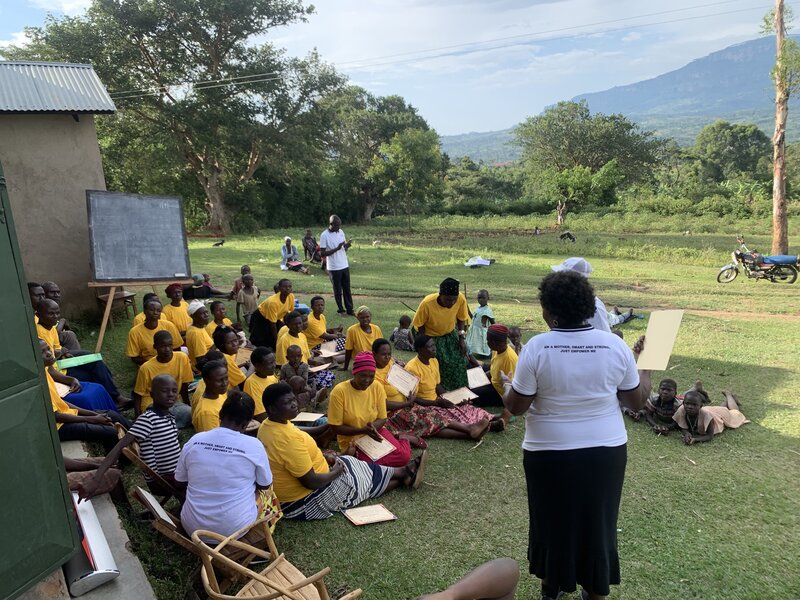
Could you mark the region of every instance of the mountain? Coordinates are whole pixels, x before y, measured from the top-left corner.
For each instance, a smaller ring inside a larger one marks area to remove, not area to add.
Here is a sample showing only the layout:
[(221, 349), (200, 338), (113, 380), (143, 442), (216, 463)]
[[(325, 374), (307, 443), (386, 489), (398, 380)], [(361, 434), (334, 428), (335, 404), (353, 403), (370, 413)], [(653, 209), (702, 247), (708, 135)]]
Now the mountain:
[[(718, 119), (739, 123), (754, 122), (771, 136), (774, 116), (774, 89), (770, 74), (774, 61), (774, 38), (765, 37), (737, 44), (695, 60), (681, 68), (647, 80), (598, 92), (582, 94), (571, 99), (575, 101), (586, 100), (592, 112), (621, 113), (660, 136), (674, 138), (682, 145), (690, 145), (702, 127)], [(513, 137), (513, 129), (499, 131), (464, 134), (456, 136), (442, 136), (442, 148), (453, 158), (468, 156), (488, 162), (500, 162), (519, 157), (519, 149), (503, 143)], [(800, 141), (800, 116), (796, 110), (790, 110), (788, 129), (788, 141)]]

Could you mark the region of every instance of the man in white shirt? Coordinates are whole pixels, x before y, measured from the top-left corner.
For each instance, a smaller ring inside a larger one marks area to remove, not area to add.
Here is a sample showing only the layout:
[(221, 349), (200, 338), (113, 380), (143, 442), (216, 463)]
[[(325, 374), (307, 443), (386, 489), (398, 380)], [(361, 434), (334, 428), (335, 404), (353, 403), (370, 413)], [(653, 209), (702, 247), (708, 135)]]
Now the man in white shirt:
[[(347, 314), (355, 317), (350, 286), (350, 276), (347, 252), (351, 245), (346, 239), (345, 233), (341, 229), (341, 219), (336, 215), (332, 215), (329, 220), (329, 227), (321, 233), (320, 240), (321, 256), (326, 258), (326, 267), (332, 282), (336, 302), (339, 314)], [(341, 300), (344, 295), (344, 306)]]

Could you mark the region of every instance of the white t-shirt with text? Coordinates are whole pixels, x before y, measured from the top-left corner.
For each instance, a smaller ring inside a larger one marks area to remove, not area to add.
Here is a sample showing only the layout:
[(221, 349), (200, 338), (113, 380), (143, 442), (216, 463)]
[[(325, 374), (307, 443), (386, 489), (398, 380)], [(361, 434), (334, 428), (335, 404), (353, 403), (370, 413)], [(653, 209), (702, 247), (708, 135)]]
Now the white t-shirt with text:
[[(320, 236), (320, 247), (324, 250), (331, 250), (338, 247), (340, 243), (345, 242), (346, 238), (345, 233), (340, 229), (334, 233), (329, 229), (325, 229)], [(336, 271), (345, 269), (349, 267), (347, 252), (342, 248), (326, 257), (326, 267), (328, 271)]]
[(256, 520), (255, 485), (266, 487), (272, 483), (272, 476), (265, 448), (259, 440), (224, 427), (219, 427), (212, 430), (196, 434), (183, 447), (175, 472), (175, 480), (188, 483), (186, 499), (181, 512), (181, 523), (189, 535), (199, 528), (227, 536)]
[(533, 337), (525, 345), (520, 354), (513, 381), (513, 390), (525, 396), (536, 395), (526, 415), (526, 431), (522, 446), (527, 451), (564, 450), (597, 447), (614, 447), (627, 443), (627, 436), (617, 397), (617, 390), (627, 391), (639, 387), (639, 377), (633, 354), (624, 342), (614, 334), (596, 330), (589, 326), (575, 330), (553, 330)]

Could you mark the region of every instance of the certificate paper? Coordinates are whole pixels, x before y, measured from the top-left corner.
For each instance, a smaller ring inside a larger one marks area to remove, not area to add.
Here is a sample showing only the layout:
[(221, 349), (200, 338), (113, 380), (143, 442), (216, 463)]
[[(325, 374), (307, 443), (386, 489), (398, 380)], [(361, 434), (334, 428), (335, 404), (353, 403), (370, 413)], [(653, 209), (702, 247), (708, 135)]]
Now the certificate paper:
[(398, 518), (381, 504), (376, 505), (362, 506), (355, 508), (342, 511), (343, 515), (350, 520), (353, 524), (358, 526), (368, 524), (390, 521), (396, 520)]
[(407, 397), (413, 392), (415, 392), (419, 383), (419, 378), (415, 375), (404, 369), (395, 363), (390, 368), (387, 379), (389, 383), (395, 387), (403, 396)]
[(667, 369), (669, 361), (678, 332), (684, 312), (683, 310), (666, 310), (662, 311), (655, 311), (650, 314), (647, 330), (645, 336), (645, 348), (639, 356), (636, 368), (644, 370), (663, 370)]
[(479, 396), (466, 387), (463, 387), (444, 393), (441, 397), (457, 405), (467, 400), (473, 399)]
[(367, 455), (372, 461), (376, 461), (395, 451), (397, 449), (390, 443), (381, 437), (380, 443), (369, 436), (364, 435), (355, 440), (355, 446)]
[(491, 383), (482, 367), (475, 367), (467, 370), (468, 383), (468, 387), (472, 389), (490, 385)]
[(312, 423), (325, 415), (321, 413), (301, 412), (294, 418), (290, 420), (293, 422), (310, 422)]

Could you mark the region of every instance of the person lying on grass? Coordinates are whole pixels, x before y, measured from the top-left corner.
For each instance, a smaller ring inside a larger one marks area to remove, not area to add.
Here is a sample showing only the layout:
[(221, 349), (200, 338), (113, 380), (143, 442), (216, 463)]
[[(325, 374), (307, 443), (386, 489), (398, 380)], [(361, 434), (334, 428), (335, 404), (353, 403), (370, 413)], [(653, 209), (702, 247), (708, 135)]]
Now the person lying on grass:
[[(175, 480), (174, 473), (181, 450), (176, 423), (172, 410), (178, 398), (178, 383), (170, 374), (162, 373), (153, 378), (147, 395), (152, 401), (97, 468), (94, 477), (78, 488), (80, 500), (92, 497), (103, 481), (103, 477), (107, 470), (115, 464), (124, 448), (135, 442), (139, 444), (139, 456), (154, 472), (180, 492), (184, 487)], [(145, 475), (146, 484), (155, 495), (168, 495), (172, 492)]]
[(197, 359), (202, 356), (206, 355), (210, 349), (214, 346), (213, 338), (206, 328), (210, 317), (209, 312), (205, 305), (199, 300), (193, 300), (186, 311), (191, 316), (192, 322), (187, 329), (185, 337), (190, 363), (193, 369), (197, 369)]
[(204, 386), (202, 394), (192, 406), (192, 423), (197, 432), (209, 431), (219, 426), (219, 412), (229, 394), (228, 377), (228, 364), (222, 360), (213, 360), (205, 363), (202, 368), (203, 382)]
[(716, 434), (720, 434), (726, 428), (735, 429), (746, 423), (751, 422), (741, 413), (736, 397), (729, 391), (725, 390), (721, 393), (726, 398), (721, 406), (704, 406), (704, 395), (697, 391), (690, 391), (685, 394), (682, 406), (678, 408), (673, 418), (682, 433), (684, 444), (689, 445), (711, 441)]
[[(372, 352), (363, 352), (356, 355), (352, 369), (353, 379), (337, 384), (331, 393), (328, 411), (328, 422), (333, 432), (337, 434), (340, 450), (344, 451), (360, 437), (365, 435), (379, 442), (384, 439), (396, 449), (375, 462), (380, 465), (399, 467), (408, 463), (411, 458), (411, 448), (408, 440), (395, 438), (384, 426), (387, 419), (387, 400), (383, 385), (375, 381), (376, 363)], [(356, 457), (361, 460), (373, 462), (362, 450), (356, 450)]]
[(678, 428), (673, 418), (676, 411), (680, 405), (680, 401), (676, 400), (677, 384), (673, 379), (667, 379), (662, 380), (659, 384), (658, 393), (651, 393), (644, 407), (638, 414), (639, 418), (643, 417), (651, 427), (655, 433), (660, 434), (667, 435), (670, 431)]
[(373, 343), (376, 339), (383, 338), (381, 328), (377, 325), (371, 323), (371, 310), (366, 306), (361, 306), (357, 308), (355, 313), (358, 323), (348, 328), (345, 341), (345, 354), (344, 363), (342, 370), (348, 370), (352, 357), (361, 352), (370, 352)]
[(157, 355), (142, 365), (138, 372), (132, 396), (137, 419), (153, 402), (150, 392), (156, 378), (163, 374), (169, 375), (179, 385), (179, 394), (183, 402), (175, 402), (171, 405), (170, 412), (175, 419), (178, 429), (188, 427), (191, 423), (191, 407), (189, 398), (188, 387), (194, 378), (188, 356), (182, 352), (173, 350), (174, 343), (171, 334), (166, 331), (158, 331), (154, 337), (154, 348)]
[(138, 367), (155, 356), (154, 343), (155, 333), (162, 330), (168, 331), (172, 335), (173, 343), (177, 345), (174, 349), (179, 350), (182, 342), (182, 337), (177, 328), (168, 320), (162, 318), (162, 303), (156, 298), (151, 298), (144, 303), (144, 320), (141, 324), (133, 326), (128, 333), (126, 349), (126, 354)]
[(173, 283), (165, 288), (165, 293), (170, 300), (170, 303), (163, 306), (163, 313), (164, 317), (174, 324), (182, 336), (186, 335), (187, 328), (191, 325), (192, 320), (187, 310), (189, 305), (183, 298), (183, 288), (181, 284)]
[(266, 413), (261, 399), (263, 392), (268, 386), (279, 382), (279, 377), (275, 374), (276, 368), (275, 359), (275, 355), (272, 349), (259, 346), (251, 353), (250, 361), (255, 371), (248, 376), (243, 385), (243, 391), (253, 398), (255, 405), (254, 419), (262, 423), (266, 417)]
[(417, 600), (514, 600), (520, 574), (518, 562), (509, 558), (501, 558), (482, 564), (451, 586), (441, 592), (418, 597)]
[(408, 397), (403, 396), (398, 389), (389, 383), (388, 374), (393, 363), (391, 342), (382, 338), (373, 342), (373, 354), (376, 364), (375, 380), (383, 386), (387, 399), (386, 403), (388, 419), (385, 426), (396, 438), (408, 440), (412, 446), (419, 448), (427, 448), (426, 437), (436, 437), (452, 439), (479, 439), (488, 429), (485, 423), (479, 421), (471, 425), (455, 420), (447, 418), (418, 402), (417, 394), (412, 392)]
[(59, 440), (64, 441), (76, 440), (101, 443), (107, 453), (115, 446), (117, 437), (114, 423), (119, 423), (128, 428), (130, 424), (123, 416), (112, 410), (96, 411), (82, 409), (63, 400), (60, 396), (48, 368), (55, 363), (55, 356), (46, 341), (39, 339), (39, 345), (45, 367), (45, 375), (55, 419)]
[(269, 417), (259, 427), (258, 438), (266, 448), (274, 478), (274, 489), (281, 503), (284, 516), (291, 519), (312, 520), (329, 518), (339, 511), (350, 508), (400, 486), (415, 489), (422, 483), (427, 459), (427, 452), (402, 467), (387, 467), (361, 461), (349, 454), (337, 455), (330, 451), (323, 454), (309, 434), (294, 426), (290, 421), (299, 413), (296, 399), (287, 383), (279, 383), (267, 387), (262, 398)]
[(435, 339), (425, 334), (417, 334), (414, 345), (417, 355), (406, 364), (405, 368), (420, 379), (415, 402), (428, 408), (450, 422), (459, 422), (469, 426), (479, 424), (482, 428), (481, 433), (476, 437), (471, 434), (472, 439), (480, 438), (487, 431), (502, 431), (506, 425), (499, 416), (495, 417), (483, 409), (474, 406), (465, 401), (457, 406), (442, 397), (447, 390), (442, 386), (437, 357), (437, 345)]
[(237, 364), (237, 354), (239, 347), (239, 338), (235, 331), (229, 327), (225, 326), (220, 326), (215, 331), (213, 337), (213, 341), (216, 348), (224, 354), (228, 369), (228, 384), (231, 389), (236, 388), (241, 389), (246, 377), (242, 369)]

